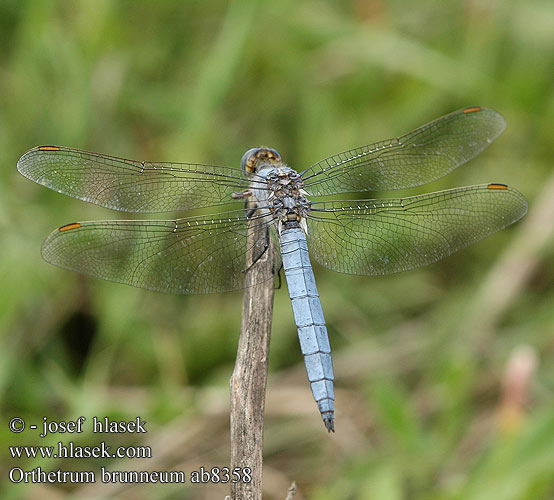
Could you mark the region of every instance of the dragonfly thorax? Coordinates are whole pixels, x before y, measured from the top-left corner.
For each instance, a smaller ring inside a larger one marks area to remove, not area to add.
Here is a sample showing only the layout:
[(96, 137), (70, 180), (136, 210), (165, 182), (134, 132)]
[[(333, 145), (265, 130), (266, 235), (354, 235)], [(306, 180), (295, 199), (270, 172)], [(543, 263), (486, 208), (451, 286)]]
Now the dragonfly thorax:
[[(241, 159), (241, 167), (253, 181), (249, 194), (257, 203), (262, 212), (268, 212), (278, 221), (279, 233), (283, 227), (290, 227), (297, 226), (306, 227), (305, 219), (310, 213), (310, 203), (306, 197), (307, 193), (304, 189), (303, 179), (299, 173), (283, 164), (280, 154), (274, 148), (258, 147), (248, 150)], [(264, 179), (263, 187), (258, 179)]]
[(307, 194), (303, 187), (303, 182), (301, 176), (294, 170), (287, 167), (282, 167), (269, 171), (266, 176), (267, 185), (269, 190), (268, 201), (268, 209), (279, 222), (280, 229), (283, 224), (299, 223), (304, 226), (303, 222), (310, 212), (310, 203), (305, 196)]

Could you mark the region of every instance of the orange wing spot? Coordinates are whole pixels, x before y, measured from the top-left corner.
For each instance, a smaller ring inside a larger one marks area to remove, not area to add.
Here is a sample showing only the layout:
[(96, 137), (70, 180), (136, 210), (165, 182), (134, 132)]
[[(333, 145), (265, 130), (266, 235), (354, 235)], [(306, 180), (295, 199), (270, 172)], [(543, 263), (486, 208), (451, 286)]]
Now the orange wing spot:
[(476, 106), (472, 107), (464, 108), (463, 113), (467, 114), (472, 113), (478, 111), (480, 111), (482, 108), (479, 106)]
[(71, 224), (67, 224), (59, 228), (58, 230), (62, 232), (82, 227), (80, 223), (69, 223)]
[(40, 146), (38, 149), (41, 151), (58, 151), (61, 149), (57, 146)]
[(494, 183), (495, 184), (490, 184), (486, 187), (489, 189), (496, 189), (505, 190), (509, 187), (507, 185)]

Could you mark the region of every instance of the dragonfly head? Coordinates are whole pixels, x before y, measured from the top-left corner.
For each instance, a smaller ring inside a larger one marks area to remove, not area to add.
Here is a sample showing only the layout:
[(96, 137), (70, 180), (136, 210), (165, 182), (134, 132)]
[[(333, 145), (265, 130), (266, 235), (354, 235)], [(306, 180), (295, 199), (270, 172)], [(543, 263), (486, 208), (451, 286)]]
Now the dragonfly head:
[(257, 147), (249, 149), (242, 157), (241, 162), (241, 168), (244, 172), (249, 174), (256, 173), (261, 165), (274, 166), (278, 166), (282, 165), (282, 161), (281, 156), (275, 149), (266, 147)]

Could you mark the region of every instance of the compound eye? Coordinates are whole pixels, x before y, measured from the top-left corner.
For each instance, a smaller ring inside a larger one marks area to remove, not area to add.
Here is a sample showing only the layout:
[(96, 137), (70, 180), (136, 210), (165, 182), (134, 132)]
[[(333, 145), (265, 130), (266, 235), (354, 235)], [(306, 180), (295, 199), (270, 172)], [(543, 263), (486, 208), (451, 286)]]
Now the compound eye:
[(245, 152), (241, 159), (241, 163), (240, 164), (243, 171), (251, 173), (253, 170), (254, 162), (256, 158), (258, 153), (262, 148), (256, 147), (257, 148), (252, 148)]
[(278, 151), (272, 148), (265, 148), (267, 152), (267, 157), (272, 160), (276, 160), (280, 161), (281, 160), (281, 156)]
[(260, 147), (249, 149), (243, 156), (241, 160), (241, 168), (247, 173), (254, 173), (256, 169), (256, 163), (258, 162), (275, 163), (280, 162), (281, 158), (280, 154), (274, 148)]

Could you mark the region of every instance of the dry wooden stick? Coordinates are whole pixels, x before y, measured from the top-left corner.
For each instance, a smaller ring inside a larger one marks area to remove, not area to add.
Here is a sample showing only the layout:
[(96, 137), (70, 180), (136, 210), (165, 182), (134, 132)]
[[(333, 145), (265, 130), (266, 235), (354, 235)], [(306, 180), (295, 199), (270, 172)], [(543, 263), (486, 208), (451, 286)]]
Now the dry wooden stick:
[[(235, 367), (230, 381), (231, 399), (231, 473), (236, 467), (243, 471), (245, 467), (251, 468), (251, 482), (239, 482), (231, 484), (231, 498), (235, 500), (262, 500), (262, 461), (263, 423), (271, 326), (273, 309), (274, 283), (274, 242), (269, 241), (269, 247), (259, 259), (260, 249), (259, 242), (254, 241), (256, 231), (251, 223), (248, 241), (248, 248), (252, 249), (247, 256), (246, 287), (243, 300), (242, 323)], [(262, 283), (254, 286), (250, 283)]]

